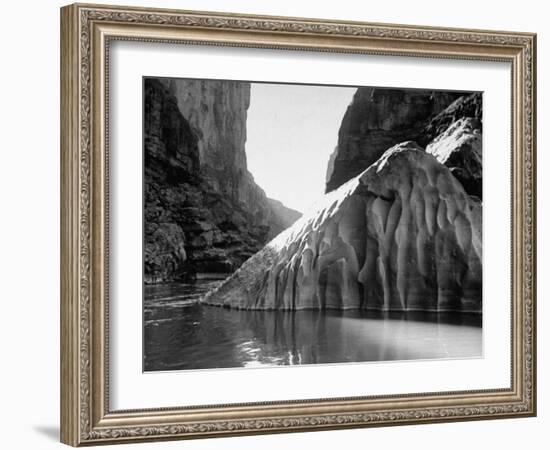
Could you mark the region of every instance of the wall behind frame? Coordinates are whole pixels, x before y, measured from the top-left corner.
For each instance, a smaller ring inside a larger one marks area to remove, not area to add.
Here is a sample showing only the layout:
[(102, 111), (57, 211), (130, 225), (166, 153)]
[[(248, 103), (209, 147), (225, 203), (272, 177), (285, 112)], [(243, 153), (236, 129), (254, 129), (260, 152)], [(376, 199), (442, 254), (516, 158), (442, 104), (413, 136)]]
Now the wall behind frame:
[[(67, 2), (49, 0), (45, 1), (10, 2), (3, 6), (2, 47), (3, 69), (0, 73), (2, 91), (0, 113), (2, 136), (0, 173), (2, 217), (0, 223), (2, 324), (0, 328), (2, 347), (2, 369), (0, 373), (0, 394), (2, 399), (3, 443), (6, 448), (62, 448), (58, 442), (59, 400), (59, 143), (59, 8)], [(546, 55), (550, 53), (550, 35), (546, 26), (547, 12), (543, 1), (527, 0), (520, 2), (500, 1), (496, 13), (494, 3), (466, 0), (443, 7), (439, 1), (416, 1), (358, 2), (350, 0), (310, 2), (306, 0), (202, 0), (119, 1), (113, 3), (137, 6), (236, 12), (408, 24), (538, 32), (538, 144), (539, 202), (538, 219), (539, 325), (539, 344), (550, 341), (550, 331), (542, 325), (550, 316), (550, 309), (544, 300), (550, 293), (550, 285), (545, 275), (550, 269), (546, 254), (550, 241), (544, 230), (550, 228), (550, 208), (544, 194), (550, 191), (550, 158), (545, 150), (550, 144), (544, 125), (550, 120), (548, 88), (543, 80), (550, 78), (550, 64)], [(543, 448), (543, 439), (550, 425), (548, 379), (549, 356), (542, 344), (539, 350), (539, 416), (535, 418), (279, 435), (164, 443), (140, 444), (139, 448), (150, 449), (262, 449), (299, 448), (330, 449), (344, 445), (349, 449), (382, 448), (462, 449), (489, 446), (502, 449)]]

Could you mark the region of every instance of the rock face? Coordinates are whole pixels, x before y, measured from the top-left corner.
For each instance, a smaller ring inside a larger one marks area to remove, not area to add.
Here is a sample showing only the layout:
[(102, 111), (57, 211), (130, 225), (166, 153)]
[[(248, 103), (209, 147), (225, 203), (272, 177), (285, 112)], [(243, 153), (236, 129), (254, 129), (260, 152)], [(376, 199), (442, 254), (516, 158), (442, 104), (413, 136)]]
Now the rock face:
[(434, 117), (432, 117), (416, 139), (420, 146), (425, 147), (438, 136), (441, 134), (455, 122), (460, 119), (470, 118), (475, 119), (480, 131), (482, 123), (482, 92), (462, 95)]
[(433, 154), (441, 162), (451, 169), (454, 176), (461, 182), (467, 193), (482, 199), (482, 93), (474, 93), (460, 97), (437, 115), (431, 119), (417, 139), (420, 145), (426, 146), (426, 151)]
[(144, 271), (146, 284), (188, 279), (198, 272), (230, 272), (261, 248), (269, 239), (293, 223), (300, 213), (271, 202), (247, 170), (245, 149), (246, 133), (246, 114), (249, 102), (250, 88), (249, 83), (160, 79), (147, 78), (144, 87)]
[(302, 215), (302, 213), (287, 207), (281, 202), (274, 199), (266, 198), (272, 212), (269, 224), (270, 228), (268, 235), (269, 239), (270, 240), (279, 234), (281, 230), (283, 230), (287, 228), (297, 221)]
[(448, 167), (456, 178), (460, 181), (467, 193), (482, 199), (482, 146), (481, 123), (478, 119), (468, 118), (462, 118), (454, 122), (444, 131), (439, 135), (427, 146), (426, 151), (436, 157), (440, 162)]
[(424, 133), (427, 122), (463, 94), (458, 93), (437, 91), (360, 87), (357, 91), (344, 116), (339, 132), (338, 143), (329, 161), (326, 179), (326, 192), (330, 192), (357, 175), (379, 159), (388, 148), (407, 140), (416, 140), (419, 135)]
[(197, 138), (197, 145), (202, 175), (216, 191), (242, 202), (250, 202), (261, 207), (266, 206), (258, 202), (258, 197), (263, 193), (255, 183), (247, 169), (246, 155), (245, 151), (247, 110), (250, 102), (250, 84), (246, 83), (227, 81), (180, 79), (159, 79), (174, 97), (181, 113), (186, 118)]
[(227, 306), (244, 309), (356, 309), (450, 311), (481, 311), (481, 203), (468, 195), (449, 169), (413, 142), (405, 142), (387, 150), (377, 162), (337, 189), (325, 195), (318, 205), (269, 243), (215, 290), (207, 294), (203, 300), (207, 304)]

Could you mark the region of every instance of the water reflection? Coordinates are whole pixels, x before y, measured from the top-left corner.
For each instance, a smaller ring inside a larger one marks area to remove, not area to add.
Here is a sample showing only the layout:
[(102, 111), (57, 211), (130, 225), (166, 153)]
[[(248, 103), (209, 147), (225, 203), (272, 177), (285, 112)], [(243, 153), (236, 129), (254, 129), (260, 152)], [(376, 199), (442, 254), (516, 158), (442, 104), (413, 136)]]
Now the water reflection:
[(366, 311), (298, 311), (292, 312), (270, 311), (242, 311), (198, 304), (197, 300), (217, 282), (205, 279), (196, 285), (147, 286), (145, 305), (145, 371), (242, 367), (423, 359), (480, 357), (482, 352), (481, 318), (477, 315), (408, 312), (410, 313), (385, 313)]

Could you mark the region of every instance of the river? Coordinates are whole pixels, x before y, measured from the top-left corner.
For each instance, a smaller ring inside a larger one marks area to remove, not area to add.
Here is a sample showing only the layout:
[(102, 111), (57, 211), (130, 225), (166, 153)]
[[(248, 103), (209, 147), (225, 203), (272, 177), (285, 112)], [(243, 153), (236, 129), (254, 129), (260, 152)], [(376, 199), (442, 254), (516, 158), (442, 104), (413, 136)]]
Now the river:
[(482, 339), (481, 316), (473, 314), (408, 312), (404, 313), (387, 313), (354, 310), (344, 311), (244, 311), (200, 304), (198, 300), (220, 280), (204, 279), (192, 284), (145, 285), (144, 316), (144, 371), (158, 371), (308, 364), (328, 364), (357, 362), (482, 357)]

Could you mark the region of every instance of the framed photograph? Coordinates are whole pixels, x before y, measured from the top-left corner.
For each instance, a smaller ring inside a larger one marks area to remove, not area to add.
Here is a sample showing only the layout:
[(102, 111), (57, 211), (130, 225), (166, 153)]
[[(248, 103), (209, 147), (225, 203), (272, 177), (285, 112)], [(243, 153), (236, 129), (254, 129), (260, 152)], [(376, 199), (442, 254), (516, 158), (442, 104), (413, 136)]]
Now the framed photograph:
[(61, 441), (74, 446), (98, 444), (532, 416), (536, 414), (535, 283), (536, 240), (535, 187), (535, 134), (536, 36), (530, 33), (458, 29), (75, 4), (61, 9), (61, 229)]

